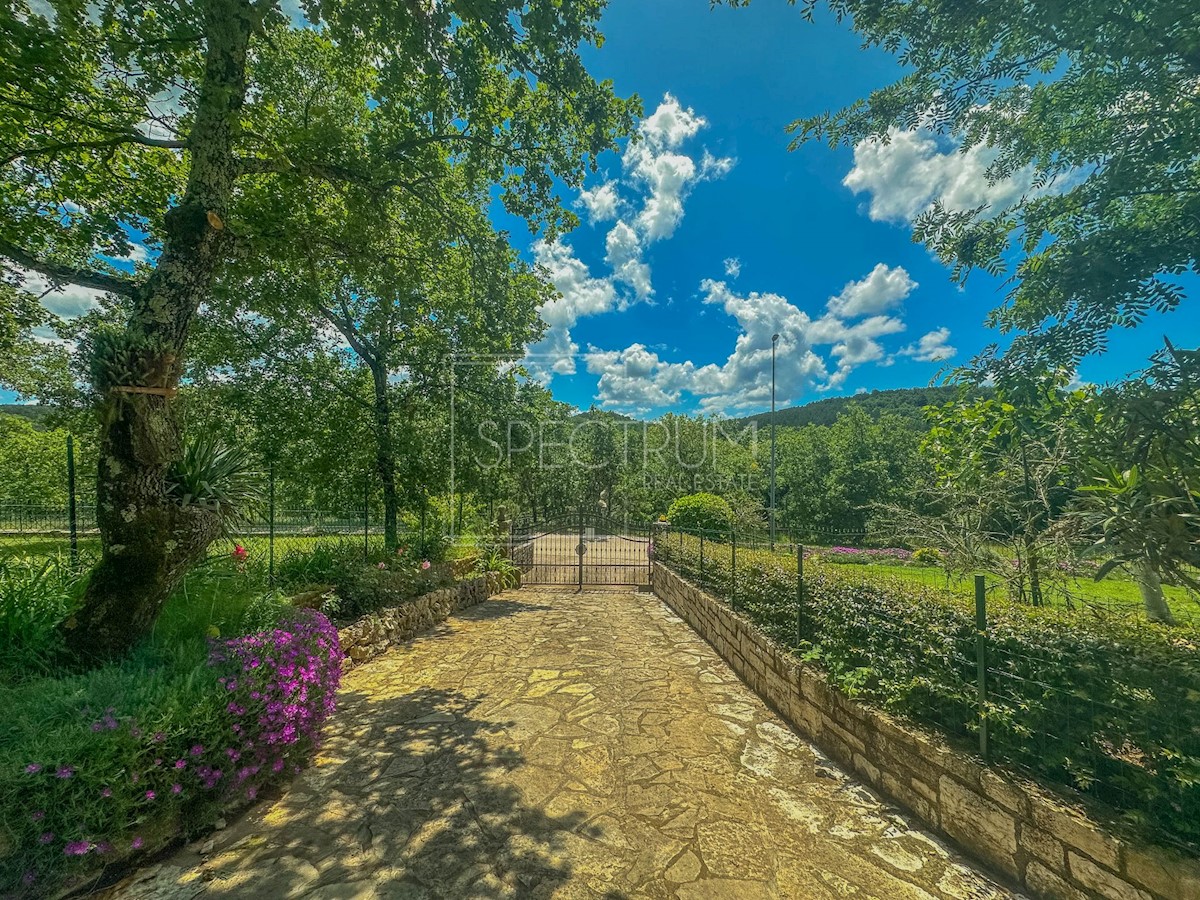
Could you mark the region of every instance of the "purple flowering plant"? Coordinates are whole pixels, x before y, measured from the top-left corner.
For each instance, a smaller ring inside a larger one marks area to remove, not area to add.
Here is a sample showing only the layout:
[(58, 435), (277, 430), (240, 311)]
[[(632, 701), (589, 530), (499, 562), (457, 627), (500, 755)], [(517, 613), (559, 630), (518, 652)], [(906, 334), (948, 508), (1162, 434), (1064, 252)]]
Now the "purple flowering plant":
[[(206, 653), (173, 665), (116, 664), (82, 675), (65, 676), (28, 689), (15, 706), (15, 740), (0, 743), (0, 813), (10, 826), (9, 845), (0, 852), (0, 898), (14, 890), (38, 893), (121, 857), (153, 849), (176, 835), (183, 819), (195, 823), (214, 820), (226, 803), (253, 799), (260, 790), (306, 763), (318, 743), (322, 726), (334, 708), (342, 661), (336, 629), (319, 611), (290, 609), (276, 627), (239, 637), (209, 640)], [(98, 715), (77, 698), (90, 695), (111, 704)]]

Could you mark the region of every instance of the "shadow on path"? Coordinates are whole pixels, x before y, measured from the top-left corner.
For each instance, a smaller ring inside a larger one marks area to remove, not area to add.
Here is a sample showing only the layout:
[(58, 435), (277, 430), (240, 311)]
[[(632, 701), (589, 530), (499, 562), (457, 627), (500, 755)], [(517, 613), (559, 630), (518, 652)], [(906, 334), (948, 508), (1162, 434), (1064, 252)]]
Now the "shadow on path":
[[(593, 837), (579, 812), (556, 816), (528, 804), (509, 779), (525, 760), (505, 740), (504, 730), (513, 723), (485, 720), (474, 713), (484, 698), (471, 700), (456, 692), (425, 687), (397, 697), (378, 699), (354, 690), (343, 694), (333, 737), (322, 750), (317, 763), (271, 808), (251, 815), (219, 835), (206, 860), (185, 879), (176, 868), (170, 885), (160, 883), (152, 894), (135, 882), (116, 897), (285, 897), (474, 898), (549, 897), (573, 875), (564, 844), (567, 835)], [(626, 895), (611, 891), (596, 895), (616, 900)]]

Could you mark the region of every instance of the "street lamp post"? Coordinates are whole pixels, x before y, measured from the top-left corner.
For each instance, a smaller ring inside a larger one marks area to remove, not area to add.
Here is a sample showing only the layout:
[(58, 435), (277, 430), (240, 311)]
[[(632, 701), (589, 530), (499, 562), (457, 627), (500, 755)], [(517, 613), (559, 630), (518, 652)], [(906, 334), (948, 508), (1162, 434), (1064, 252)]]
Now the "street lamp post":
[(771, 372), (772, 376), (771, 399), (771, 448), (770, 471), (770, 547), (774, 552), (776, 537), (776, 397), (776, 349), (780, 334), (776, 333), (772, 337), (772, 361)]

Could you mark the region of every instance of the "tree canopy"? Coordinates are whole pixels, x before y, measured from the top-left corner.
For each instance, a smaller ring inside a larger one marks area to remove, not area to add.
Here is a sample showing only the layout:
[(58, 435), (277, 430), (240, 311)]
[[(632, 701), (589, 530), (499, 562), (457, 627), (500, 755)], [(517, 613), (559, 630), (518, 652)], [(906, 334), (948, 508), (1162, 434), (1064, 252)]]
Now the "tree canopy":
[[(960, 282), (974, 269), (1007, 276), (1007, 302), (991, 314), (991, 323), (1017, 335), (1002, 358), (994, 348), (979, 359), (980, 367), (999, 374), (1031, 365), (1067, 366), (1104, 347), (1111, 328), (1138, 324), (1150, 311), (1175, 309), (1186, 297), (1179, 276), (1196, 272), (1200, 227), (1200, 7), (1189, 0), (1076, 4), (1059, 0), (932, 0), (799, 0), (805, 16), (812, 18), (822, 5), (862, 36), (864, 45), (894, 53), (907, 72), (898, 80), (841, 109), (808, 115), (789, 126), (797, 144), (818, 138), (835, 145), (890, 140), (898, 130), (924, 129), (956, 142), (961, 151), (984, 147), (990, 160), (986, 175), (992, 184), (1021, 174), (1030, 188), (1002, 204), (960, 210), (937, 202), (917, 219), (914, 235), (946, 262)], [(750, 0), (728, 0), (739, 7)]]

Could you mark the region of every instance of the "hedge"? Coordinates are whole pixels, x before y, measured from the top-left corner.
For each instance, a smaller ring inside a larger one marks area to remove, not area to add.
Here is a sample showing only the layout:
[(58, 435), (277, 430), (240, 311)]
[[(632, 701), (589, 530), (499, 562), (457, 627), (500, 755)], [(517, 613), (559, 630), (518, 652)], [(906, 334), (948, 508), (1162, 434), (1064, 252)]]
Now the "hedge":
[[(1193, 627), (1172, 628), (1096, 613), (1019, 606), (1000, 599), (988, 599), (988, 736), (993, 760), (1013, 764), (1047, 782), (1066, 785), (1117, 810), (1123, 819), (1160, 839), (1194, 848), (1200, 841), (1200, 631)], [(781, 645), (821, 668), (841, 690), (976, 747), (980, 710), (976, 689), (976, 630), (973, 598), (873, 577), (869, 569), (849, 569), (806, 560), (803, 604), (797, 601), (797, 568), (794, 556), (738, 549), (735, 578), (730, 545), (705, 541), (703, 572), (697, 538), (675, 532), (658, 535), (654, 556), (738, 608)]]

